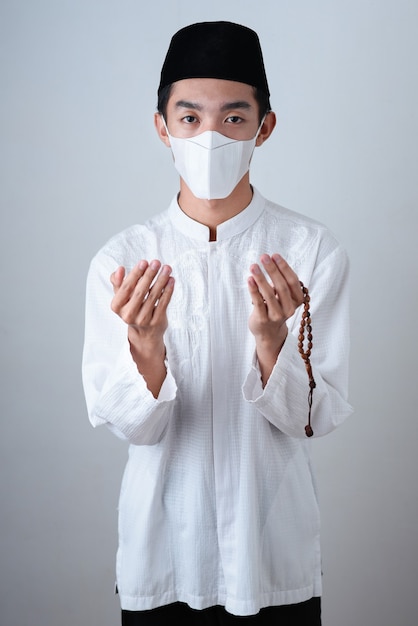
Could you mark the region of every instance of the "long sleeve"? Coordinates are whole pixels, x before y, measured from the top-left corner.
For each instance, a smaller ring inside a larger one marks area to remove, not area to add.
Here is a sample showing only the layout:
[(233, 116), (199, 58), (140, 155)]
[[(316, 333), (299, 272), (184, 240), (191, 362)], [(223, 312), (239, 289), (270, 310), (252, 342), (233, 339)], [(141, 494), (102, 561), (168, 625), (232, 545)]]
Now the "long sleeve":
[[(314, 269), (310, 280), (311, 308), (313, 335), (313, 346), (311, 360), (316, 387), (313, 392), (313, 400), (311, 421), (315, 437), (325, 435), (338, 426), (353, 410), (348, 402), (349, 312), (348, 274), (349, 270), (347, 257), (342, 248), (338, 247)], [(255, 405), (262, 415), (283, 432), (294, 437), (306, 437), (304, 428), (307, 423), (309, 386), (305, 364), (298, 351), (298, 338), (300, 321), (302, 310), (302, 306), (289, 324), (289, 333), (273, 371), (263, 390), (256, 360), (243, 387), (244, 398)]]
[(100, 252), (92, 261), (87, 278), (86, 300), (85, 335), (83, 355), (82, 375), (89, 417), (93, 427), (106, 423), (116, 434), (134, 444), (152, 444), (157, 442), (161, 437), (171, 416), (176, 394), (176, 385), (167, 364), (167, 375), (157, 400), (149, 391), (132, 358), (127, 337), (127, 325), (111, 310), (110, 305), (113, 294), (109, 277), (119, 264), (111, 258)]

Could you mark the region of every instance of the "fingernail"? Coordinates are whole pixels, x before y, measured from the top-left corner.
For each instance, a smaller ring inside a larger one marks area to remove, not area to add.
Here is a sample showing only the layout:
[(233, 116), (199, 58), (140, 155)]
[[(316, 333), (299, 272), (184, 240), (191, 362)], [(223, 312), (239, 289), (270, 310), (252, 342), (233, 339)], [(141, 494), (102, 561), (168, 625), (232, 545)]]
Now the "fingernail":
[(148, 264), (147, 263), (145, 260), (142, 260), (138, 262), (137, 267), (141, 270), (145, 270)]
[(258, 265), (253, 265), (251, 268), (252, 273), (255, 274), (260, 274), (261, 272), (261, 271)]
[(156, 270), (158, 270), (160, 266), (160, 264), (158, 260), (153, 260), (150, 265), (151, 269)]

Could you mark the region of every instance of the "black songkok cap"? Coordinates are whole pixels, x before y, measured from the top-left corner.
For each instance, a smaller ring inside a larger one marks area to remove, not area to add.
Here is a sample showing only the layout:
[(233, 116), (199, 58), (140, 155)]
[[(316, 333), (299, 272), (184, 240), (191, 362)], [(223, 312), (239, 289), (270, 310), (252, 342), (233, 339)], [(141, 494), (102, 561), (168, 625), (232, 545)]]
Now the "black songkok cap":
[(179, 80), (190, 78), (215, 78), (241, 82), (258, 88), (268, 96), (270, 95), (258, 35), (251, 29), (238, 24), (222, 21), (192, 24), (179, 30), (172, 38), (161, 72), (161, 77), (158, 93), (166, 86)]

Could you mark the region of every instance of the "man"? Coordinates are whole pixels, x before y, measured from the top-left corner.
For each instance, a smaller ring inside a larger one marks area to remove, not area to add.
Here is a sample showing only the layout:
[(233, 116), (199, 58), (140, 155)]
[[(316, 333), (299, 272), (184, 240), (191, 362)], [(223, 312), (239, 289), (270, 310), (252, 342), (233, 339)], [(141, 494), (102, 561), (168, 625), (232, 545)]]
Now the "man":
[[(117, 584), (122, 610), (122, 624), (236, 624), (320, 625), (321, 569), (318, 508), (309, 454), (311, 426), (315, 437), (329, 433), (352, 412), (347, 400), (348, 323), (347, 256), (325, 226), (266, 200), (250, 184), (249, 167), (254, 149), (267, 141), (275, 126), (260, 44), (255, 31), (226, 21), (191, 24), (174, 35), (162, 69), (155, 125), (161, 141), (171, 149), (180, 178), (180, 191), (166, 211), (113, 237), (93, 259), (88, 276), (83, 377), (90, 419), (93, 425), (105, 424), (131, 444), (120, 496)], [(309, 287), (310, 302), (301, 286)]]

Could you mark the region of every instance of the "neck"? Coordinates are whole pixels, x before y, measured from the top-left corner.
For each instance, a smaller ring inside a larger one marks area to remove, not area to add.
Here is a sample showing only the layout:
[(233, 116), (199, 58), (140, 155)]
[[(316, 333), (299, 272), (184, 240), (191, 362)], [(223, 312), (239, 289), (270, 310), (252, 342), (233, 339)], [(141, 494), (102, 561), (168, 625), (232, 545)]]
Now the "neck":
[(253, 191), (249, 181), (249, 173), (247, 172), (230, 195), (226, 198), (222, 199), (204, 200), (195, 197), (181, 178), (180, 181), (180, 193), (178, 199), (178, 203), (183, 212), (191, 218), (208, 227), (210, 234), (210, 241), (216, 241), (216, 233), (218, 225), (230, 219), (244, 210), (250, 204), (253, 195)]

